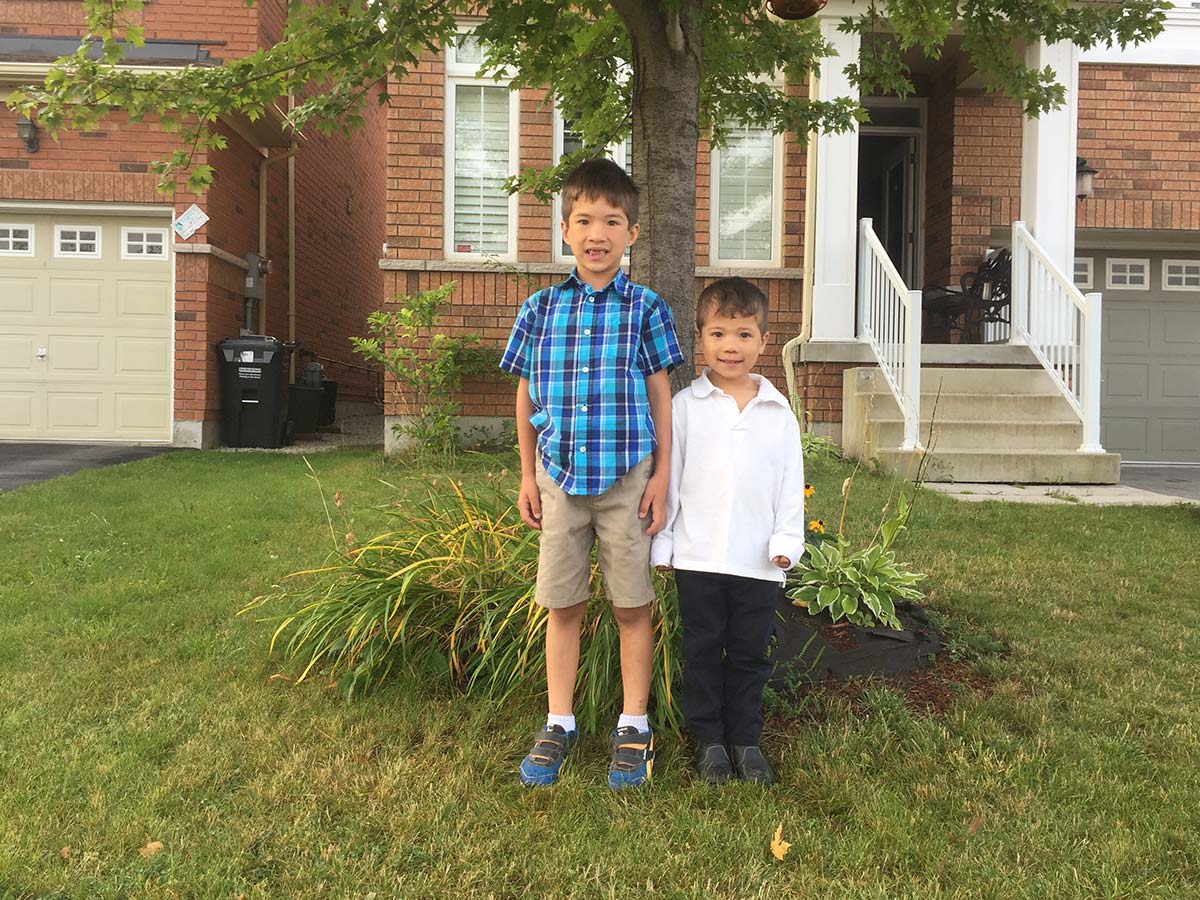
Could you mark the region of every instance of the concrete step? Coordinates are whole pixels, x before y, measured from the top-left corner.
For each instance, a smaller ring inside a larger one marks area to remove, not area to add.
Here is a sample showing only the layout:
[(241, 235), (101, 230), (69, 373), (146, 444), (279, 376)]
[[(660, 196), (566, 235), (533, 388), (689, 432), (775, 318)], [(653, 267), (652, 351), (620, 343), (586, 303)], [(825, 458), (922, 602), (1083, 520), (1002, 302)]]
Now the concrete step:
[[(1056, 393), (1057, 389), (1049, 375), (1041, 368), (971, 368), (929, 367), (923, 366), (921, 370), (922, 393), (936, 393), (940, 389), (942, 393), (975, 393), (980, 394), (1003, 393)], [(860, 391), (883, 391), (888, 390), (881, 371), (877, 368), (858, 369), (856, 388)]]
[[(1087, 454), (1069, 451), (945, 450), (938, 447), (926, 456), (924, 479), (933, 482), (1117, 484), (1120, 477), (1120, 455), (1113, 453)], [(879, 450), (875, 455), (883, 467), (911, 478), (915, 476), (915, 462), (913, 453), (896, 450)]]
[[(921, 392), (921, 421), (927, 425), (931, 420), (962, 419), (1005, 421), (1023, 420), (1057, 422), (1065, 420), (1074, 413), (1060, 393), (993, 393), (989, 394), (944, 392), (940, 394)], [(870, 391), (857, 393), (857, 401), (869, 420), (893, 416), (898, 408), (891, 391), (881, 392)]]
[[(1062, 421), (1046, 420), (1032, 421), (1027, 419), (1007, 420), (949, 419), (939, 417), (933, 425), (933, 436), (931, 442), (929, 421), (923, 421), (919, 436), (923, 443), (936, 449), (955, 450), (1077, 450), (1082, 441), (1082, 425), (1078, 420)], [(895, 448), (903, 444), (904, 422), (898, 418), (873, 419), (866, 424), (866, 439), (874, 448)]]

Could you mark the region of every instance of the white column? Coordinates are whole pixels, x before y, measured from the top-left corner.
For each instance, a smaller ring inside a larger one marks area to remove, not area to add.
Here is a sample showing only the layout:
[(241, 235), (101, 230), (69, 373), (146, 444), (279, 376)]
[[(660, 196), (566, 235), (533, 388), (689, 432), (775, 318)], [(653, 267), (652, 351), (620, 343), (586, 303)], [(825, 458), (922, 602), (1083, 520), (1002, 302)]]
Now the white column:
[(1037, 70), (1049, 66), (1065, 89), (1064, 105), (1035, 119), (1025, 118), (1023, 125), (1020, 216), (1036, 240), (1061, 270), (1070, 278), (1073, 271), (1076, 202), (1075, 191), (1075, 166), (1077, 143), (1079, 51), (1073, 43), (1063, 42), (1051, 45), (1041, 42), (1026, 49), (1026, 65)]
[[(849, 341), (855, 339), (855, 286), (857, 230), (856, 220), (857, 200), (858, 131), (856, 125), (850, 131), (839, 134), (821, 134), (816, 139), (816, 207), (807, 213), (815, 217), (814, 259), (805, 263), (814, 266), (811, 341)], [(845, 76), (844, 67), (859, 58), (859, 36), (838, 31), (840, 17), (821, 17), (822, 37), (836, 50), (836, 55), (821, 59), (818, 97), (823, 101), (841, 97), (859, 98), (858, 88)]]

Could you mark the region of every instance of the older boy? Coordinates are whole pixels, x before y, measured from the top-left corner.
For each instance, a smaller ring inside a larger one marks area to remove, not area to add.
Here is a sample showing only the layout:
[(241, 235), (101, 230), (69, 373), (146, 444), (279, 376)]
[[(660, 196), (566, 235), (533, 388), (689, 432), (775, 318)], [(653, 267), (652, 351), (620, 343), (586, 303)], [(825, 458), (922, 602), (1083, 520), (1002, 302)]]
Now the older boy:
[(561, 234), (576, 258), (576, 268), (564, 282), (530, 296), (520, 311), (500, 367), (517, 376), (516, 415), (522, 471), (518, 508), (525, 523), (541, 532), (535, 601), (547, 608), (546, 653), (549, 715), (520, 768), (521, 782), (530, 786), (553, 784), (577, 736), (572, 703), (579, 656), (580, 628), (587, 607), (591, 546), (598, 537), (600, 566), (619, 631), (624, 708), (614, 732), (608, 784), (614, 788), (640, 785), (651, 775), (654, 738), (646, 717), (651, 674), (653, 639), (649, 605), (654, 596), (649, 569), (650, 536), (663, 526), (671, 441), (671, 401), (667, 370), (682, 361), (669, 307), (657, 294), (628, 280), (621, 268), (622, 257), (639, 236), (637, 188), (624, 170), (609, 160), (596, 159), (583, 162), (563, 183)]
[(674, 568), (683, 630), (684, 676), (682, 707), (689, 730), (697, 744), (696, 769), (702, 780), (717, 785), (734, 776), (768, 786), (776, 777), (760, 749), (762, 696), (771, 668), (766, 656), (783, 572), (797, 562), (804, 548), (804, 481), (799, 425), (788, 402), (767, 379), (752, 371), (767, 342), (767, 298), (751, 283), (739, 277), (716, 280), (699, 295), (696, 311), (697, 330), (707, 369), (673, 400), (673, 433), (666, 527), (654, 538), (652, 560), (661, 569)]

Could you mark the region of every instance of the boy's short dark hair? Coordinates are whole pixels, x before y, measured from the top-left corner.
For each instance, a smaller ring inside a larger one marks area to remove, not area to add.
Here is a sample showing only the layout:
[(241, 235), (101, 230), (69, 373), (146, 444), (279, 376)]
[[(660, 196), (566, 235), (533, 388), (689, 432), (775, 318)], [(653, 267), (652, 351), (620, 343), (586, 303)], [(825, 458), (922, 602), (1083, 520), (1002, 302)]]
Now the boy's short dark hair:
[(602, 199), (625, 213), (630, 227), (638, 222), (639, 208), (639, 192), (635, 183), (622, 167), (607, 158), (594, 158), (585, 161), (575, 168), (564, 182), (561, 194), (562, 215), (563, 221), (568, 221), (572, 207), (579, 198)]
[(695, 317), (697, 330), (702, 328), (707, 315), (713, 312), (719, 315), (730, 317), (736, 316), (755, 317), (762, 333), (768, 333), (768, 298), (756, 285), (744, 278), (734, 276), (721, 278), (704, 288), (697, 300)]

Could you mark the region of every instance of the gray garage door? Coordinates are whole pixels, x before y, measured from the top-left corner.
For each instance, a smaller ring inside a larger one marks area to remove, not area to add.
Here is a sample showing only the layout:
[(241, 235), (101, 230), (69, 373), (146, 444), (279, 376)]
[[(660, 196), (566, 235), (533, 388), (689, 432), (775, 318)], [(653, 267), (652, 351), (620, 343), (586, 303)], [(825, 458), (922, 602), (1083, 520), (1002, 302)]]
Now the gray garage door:
[[(1115, 252), (1091, 254), (1093, 287), (1103, 293), (1103, 341), (1102, 442), (1107, 450), (1120, 453), (1125, 461), (1200, 463), (1200, 254), (1159, 254)], [(1079, 251), (1078, 257), (1089, 258), (1087, 251)]]

